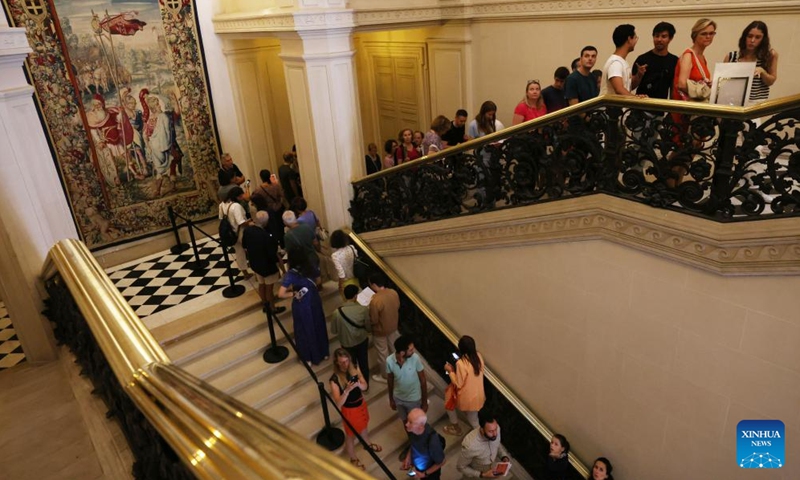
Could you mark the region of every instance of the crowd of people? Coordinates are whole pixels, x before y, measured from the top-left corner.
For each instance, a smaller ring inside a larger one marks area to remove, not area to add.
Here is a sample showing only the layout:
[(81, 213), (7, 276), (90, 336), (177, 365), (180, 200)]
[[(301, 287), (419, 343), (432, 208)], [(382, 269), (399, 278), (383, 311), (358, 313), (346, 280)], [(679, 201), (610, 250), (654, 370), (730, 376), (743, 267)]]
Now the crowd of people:
[[(329, 380), (331, 396), (345, 419), (345, 451), (354, 466), (366, 468), (356, 454), (355, 435), (359, 434), (371, 451), (380, 452), (383, 448), (369, 438), (369, 412), (364, 394), (373, 382), (387, 384), (387, 401), (408, 434), (409, 445), (401, 457), (401, 468), (418, 478), (440, 478), (445, 459), (445, 438), (428, 423), (428, 387), (424, 364), (416, 351), (413, 339), (399, 334), (400, 298), (384, 274), (372, 272), (364, 280), (357, 276), (358, 252), (344, 231), (336, 230), (329, 236), (330, 254), (342, 302), (331, 315), (330, 332), (338, 336), (341, 347), (332, 353), (333, 372)], [(287, 307), (275, 305), (282, 299), (291, 299), (294, 337), (299, 359), (309, 365), (318, 365), (331, 358), (327, 324), (321, 296), (320, 252), (322, 241), (319, 219), (299, 193), (299, 176), (282, 174), (279, 178), (267, 170), (260, 171), (261, 183), (250, 192), (248, 181), (227, 154), (221, 159), (219, 219), (229, 222), (239, 236), (234, 248), (236, 263), (246, 277), (255, 274), (259, 296), (265, 308), (276, 314), (284, 312)], [(460, 338), (452, 359), (444, 368), (450, 383), (445, 394), (448, 423), (442, 430), (446, 436), (462, 437), (457, 469), (465, 477), (501, 477), (504, 468), (509, 468), (509, 455), (501, 443), (500, 426), (496, 417), (486, 406), (484, 387), (484, 361), (473, 338), (465, 335)], [(552, 439), (546, 465), (550, 480), (557, 480), (567, 475), (569, 444), (565, 437), (557, 434)], [(495, 124), (496, 105), (488, 101), (467, 128), (465, 112), (459, 112), (460, 124), (474, 136), (485, 135)], [(600, 458), (593, 464), (593, 480), (610, 479), (612, 466), (606, 458)], [(377, 368), (370, 368), (368, 354), (370, 338), (377, 351)], [(403, 131), (403, 145), (413, 145), (414, 131)], [(464, 416), (471, 430), (464, 433), (459, 422), (458, 411)], [(295, 163), (294, 156), (288, 153), (285, 158), (288, 169)], [(437, 144), (430, 133), (423, 136), (423, 143)]]
[[(383, 274), (371, 274), (363, 291), (356, 271), (360, 260), (346, 233), (338, 229), (329, 236), (303, 197), (295, 150), (285, 154), (277, 175), (265, 169), (259, 172), (260, 182), (253, 188), (229, 155), (222, 155), (219, 173), (219, 219), (229, 222), (238, 239), (233, 246), (235, 262), (245, 278), (255, 277), (261, 302), (276, 315), (287, 308), (275, 304), (282, 299), (291, 299), (294, 334), (300, 360), (314, 366), (330, 358), (327, 324), (321, 298), (320, 251), (327, 240), (342, 303), (332, 314), (331, 331), (338, 336), (342, 347), (333, 351), (333, 373), (329, 381), (332, 396), (351, 426), (346, 426), (346, 451), (355, 466), (365, 467), (355, 453), (354, 438), (357, 432), (374, 452), (382, 448), (369, 440), (369, 413), (364, 395), (372, 382), (387, 383), (389, 404), (408, 433), (410, 447), (402, 459), (402, 467), (420, 478), (440, 478), (446, 440), (427, 423), (428, 391), (425, 370), (411, 338), (398, 333), (400, 298)], [(606, 93), (679, 100), (707, 101), (712, 78), (704, 52), (715, 38), (717, 24), (709, 19), (699, 19), (691, 29), (692, 45), (678, 57), (668, 50), (676, 32), (672, 24), (660, 21), (652, 30), (654, 48), (637, 57), (631, 69), (628, 58), (639, 43), (634, 25), (619, 25), (612, 34), (615, 50), (600, 70), (593, 70), (599, 52), (593, 46), (583, 47), (570, 72), (565, 66), (555, 69), (553, 83), (544, 89), (538, 80), (528, 80), (523, 97), (514, 110), (513, 124), (519, 124)], [(494, 414), (485, 406), (484, 361), (472, 336), (463, 336), (445, 369), (450, 382), (445, 397), (449, 424), (442, 429), (447, 436), (464, 436), (457, 417), (460, 410), (471, 429), (463, 438), (457, 468), (465, 477), (492, 477), (502, 475), (499, 465), (508, 462), (508, 455), (500, 442), (500, 427)], [(383, 158), (372, 143), (365, 158), (367, 172), (371, 174), (503, 129), (494, 101), (485, 101), (471, 122), (467, 110), (458, 109), (452, 121), (441, 114), (433, 120), (427, 133), (406, 128), (385, 142)], [(767, 25), (755, 20), (744, 28), (737, 47), (725, 56), (724, 62), (755, 62), (754, 78), (749, 103), (765, 101), (777, 77), (778, 54), (771, 48)], [(562, 434), (553, 435), (545, 463), (550, 480), (557, 480), (567, 475), (570, 444)], [(601, 456), (592, 464), (592, 480), (613, 479), (611, 461)], [(377, 351), (377, 370), (369, 368), (368, 351), (370, 337)]]
[[(638, 56), (631, 67), (628, 58), (637, 46), (639, 38), (635, 26), (628, 24), (618, 25), (611, 34), (615, 49), (601, 69), (594, 69), (598, 56), (598, 49), (590, 45), (584, 47), (569, 69), (563, 65), (555, 70), (552, 84), (543, 88), (539, 80), (527, 80), (524, 96), (514, 109), (512, 125), (516, 125), (605, 94), (703, 102), (709, 102), (713, 77), (704, 51), (711, 45), (717, 32), (717, 22), (703, 17), (696, 22), (690, 30), (691, 45), (679, 56), (670, 52), (669, 47), (676, 34), (676, 28), (669, 22), (659, 22), (652, 30), (653, 48)], [(452, 121), (442, 115), (436, 116), (426, 133), (409, 129), (401, 130), (397, 139), (387, 139), (384, 145), (384, 157), (379, 159), (376, 144), (370, 144), (365, 158), (368, 175), (505, 128), (496, 118), (497, 106), (492, 100), (482, 103), (479, 114), (466, 126), (468, 115), (466, 110), (458, 109)], [(751, 92), (745, 104), (749, 106), (769, 99), (770, 88), (777, 80), (778, 54), (771, 46), (768, 27), (764, 22), (756, 20), (748, 24), (741, 33), (737, 46), (722, 58), (722, 62), (747, 62), (755, 64)]]

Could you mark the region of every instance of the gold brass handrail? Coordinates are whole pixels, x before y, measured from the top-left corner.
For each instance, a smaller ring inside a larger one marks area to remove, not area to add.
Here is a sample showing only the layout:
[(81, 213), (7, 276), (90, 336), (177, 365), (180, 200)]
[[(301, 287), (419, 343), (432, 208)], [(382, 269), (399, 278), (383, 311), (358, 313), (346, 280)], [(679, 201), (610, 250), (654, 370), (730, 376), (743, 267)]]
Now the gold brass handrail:
[(58, 274), (69, 290), (120, 384), (146, 418), (157, 430), (196, 477), (203, 479), (235, 478), (240, 479), (371, 479), (366, 473), (266, 416), (171, 364), (170, 359), (130, 307), (83, 243), (68, 238), (59, 242), (51, 249), (42, 271), (42, 278), (46, 281)]
[[(410, 288), (408, 284), (363, 241), (356, 233), (351, 231), (349, 235), (351, 241), (369, 257), (375, 264), (379, 268), (385, 272), (389, 278), (434, 324), (454, 345), (458, 344), (459, 336)], [(542, 435), (549, 440), (554, 434), (524, 403), (487, 365), (484, 370), (484, 375), (489, 381), (534, 427)], [(589, 477), (589, 469), (570, 451), (569, 460), (575, 469), (585, 477)]]
[(473, 150), (492, 143), (563, 120), (574, 115), (583, 114), (599, 108), (610, 106), (633, 108), (650, 111), (659, 111), (716, 117), (737, 120), (743, 120), (761, 117), (800, 107), (800, 94), (767, 101), (757, 105), (745, 107), (718, 105), (697, 102), (642, 98), (614, 95), (606, 95), (589, 100), (479, 138), (474, 139), (421, 158), (353, 180), (354, 186), (433, 162), (446, 157), (467, 151)]

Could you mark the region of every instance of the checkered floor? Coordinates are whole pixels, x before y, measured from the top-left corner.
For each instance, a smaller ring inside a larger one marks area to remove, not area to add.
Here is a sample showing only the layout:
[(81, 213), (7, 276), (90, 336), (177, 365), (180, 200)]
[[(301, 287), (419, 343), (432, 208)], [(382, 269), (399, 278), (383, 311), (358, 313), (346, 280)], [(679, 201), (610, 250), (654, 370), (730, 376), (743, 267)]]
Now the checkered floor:
[[(197, 245), (201, 261), (206, 259), (210, 264), (205, 269), (193, 271), (186, 264), (195, 260), (191, 249), (176, 255), (167, 251), (142, 260), (135, 265), (109, 270), (108, 275), (138, 316), (143, 318), (230, 285), (227, 275), (230, 266), (225, 263), (221, 246), (207, 239)], [(234, 280), (238, 282), (243, 279), (235, 264), (231, 273), (235, 276)], [(228, 259), (233, 262), (233, 253), (231, 248)]]
[(0, 369), (10, 368), (24, 361), (25, 357), (21, 346), (4, 303), (0, 302)]

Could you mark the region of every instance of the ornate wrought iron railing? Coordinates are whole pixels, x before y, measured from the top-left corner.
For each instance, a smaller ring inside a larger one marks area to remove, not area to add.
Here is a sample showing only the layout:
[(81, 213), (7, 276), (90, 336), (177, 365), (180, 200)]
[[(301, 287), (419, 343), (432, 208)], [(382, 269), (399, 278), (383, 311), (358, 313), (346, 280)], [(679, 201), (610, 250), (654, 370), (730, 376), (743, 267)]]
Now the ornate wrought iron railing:
[[(500, 376), (487, 365), (485, 369), (485, 380), (484, 387), (486, 395), (485, 405), (495, 413), (502, 430), (503, 444), (526, 471), (535, 478), (550, 478), (545, 463), (550, 441), (554, 433), (503, 381)], [(431, 366), (444, 365), (458, 344), (459, 335), (425, 303), (393, 269), (387, 264), (356, 234), (351, 232), (350, 237), (352, 243), (364, 254), (359, 257), (367, 262), (373, 271), (380, 271), (384, 273), (398, 293), (401, 301), (399, 329), (402, 334), (411, 336), (417, 349)], [(571, 468), (561, 478), (572, 480), (584, 480), (591, 472), (574, 453), (569, 453)], [(443, 369), (437, 372), (444, 380), (446, 376)]]
[(734, 221), (800, 214), (800, 134), (795, 131), (800, 115), (800, 94), (745, 108), (606, 95), (354, 181), (354, 196), (350, 207), (355, 232), (365, 232), (502, 208), (601, 193), (697, 215), (717, 221)]
[(126, 302), (83, 243), (75, 240), (62, 240), (50, 250), (42, 275), (49, 294), (48, 315), (56, 324), (56, 336), (60, 342), (68, 344), (108, 407), (110, 416), (118, 419), (134, 454), (134, 477), (142, 479), (228, 478), (245, 479), (367, 479), (372, 477), (264, 415), (171, 364), (169, 358)]

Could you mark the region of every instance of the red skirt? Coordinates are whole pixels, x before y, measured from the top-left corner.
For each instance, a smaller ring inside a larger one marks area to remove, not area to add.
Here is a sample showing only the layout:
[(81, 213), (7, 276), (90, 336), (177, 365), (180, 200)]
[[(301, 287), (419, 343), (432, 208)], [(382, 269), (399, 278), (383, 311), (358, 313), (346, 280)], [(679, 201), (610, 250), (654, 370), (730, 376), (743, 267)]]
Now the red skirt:
[[(369, 412), (367, 406), (366, 401), (362, 401), (361, 405), (357, 407), (342, 407), (341, 410), (344, 417), (356, 430), (359, 433), (363, 431), (367, 428), (369, 421)], [(348, 427), (347, 423), (344, 423), (344, 427), (345, 431), (348, 436), (355, 436), (355, 433)]]

